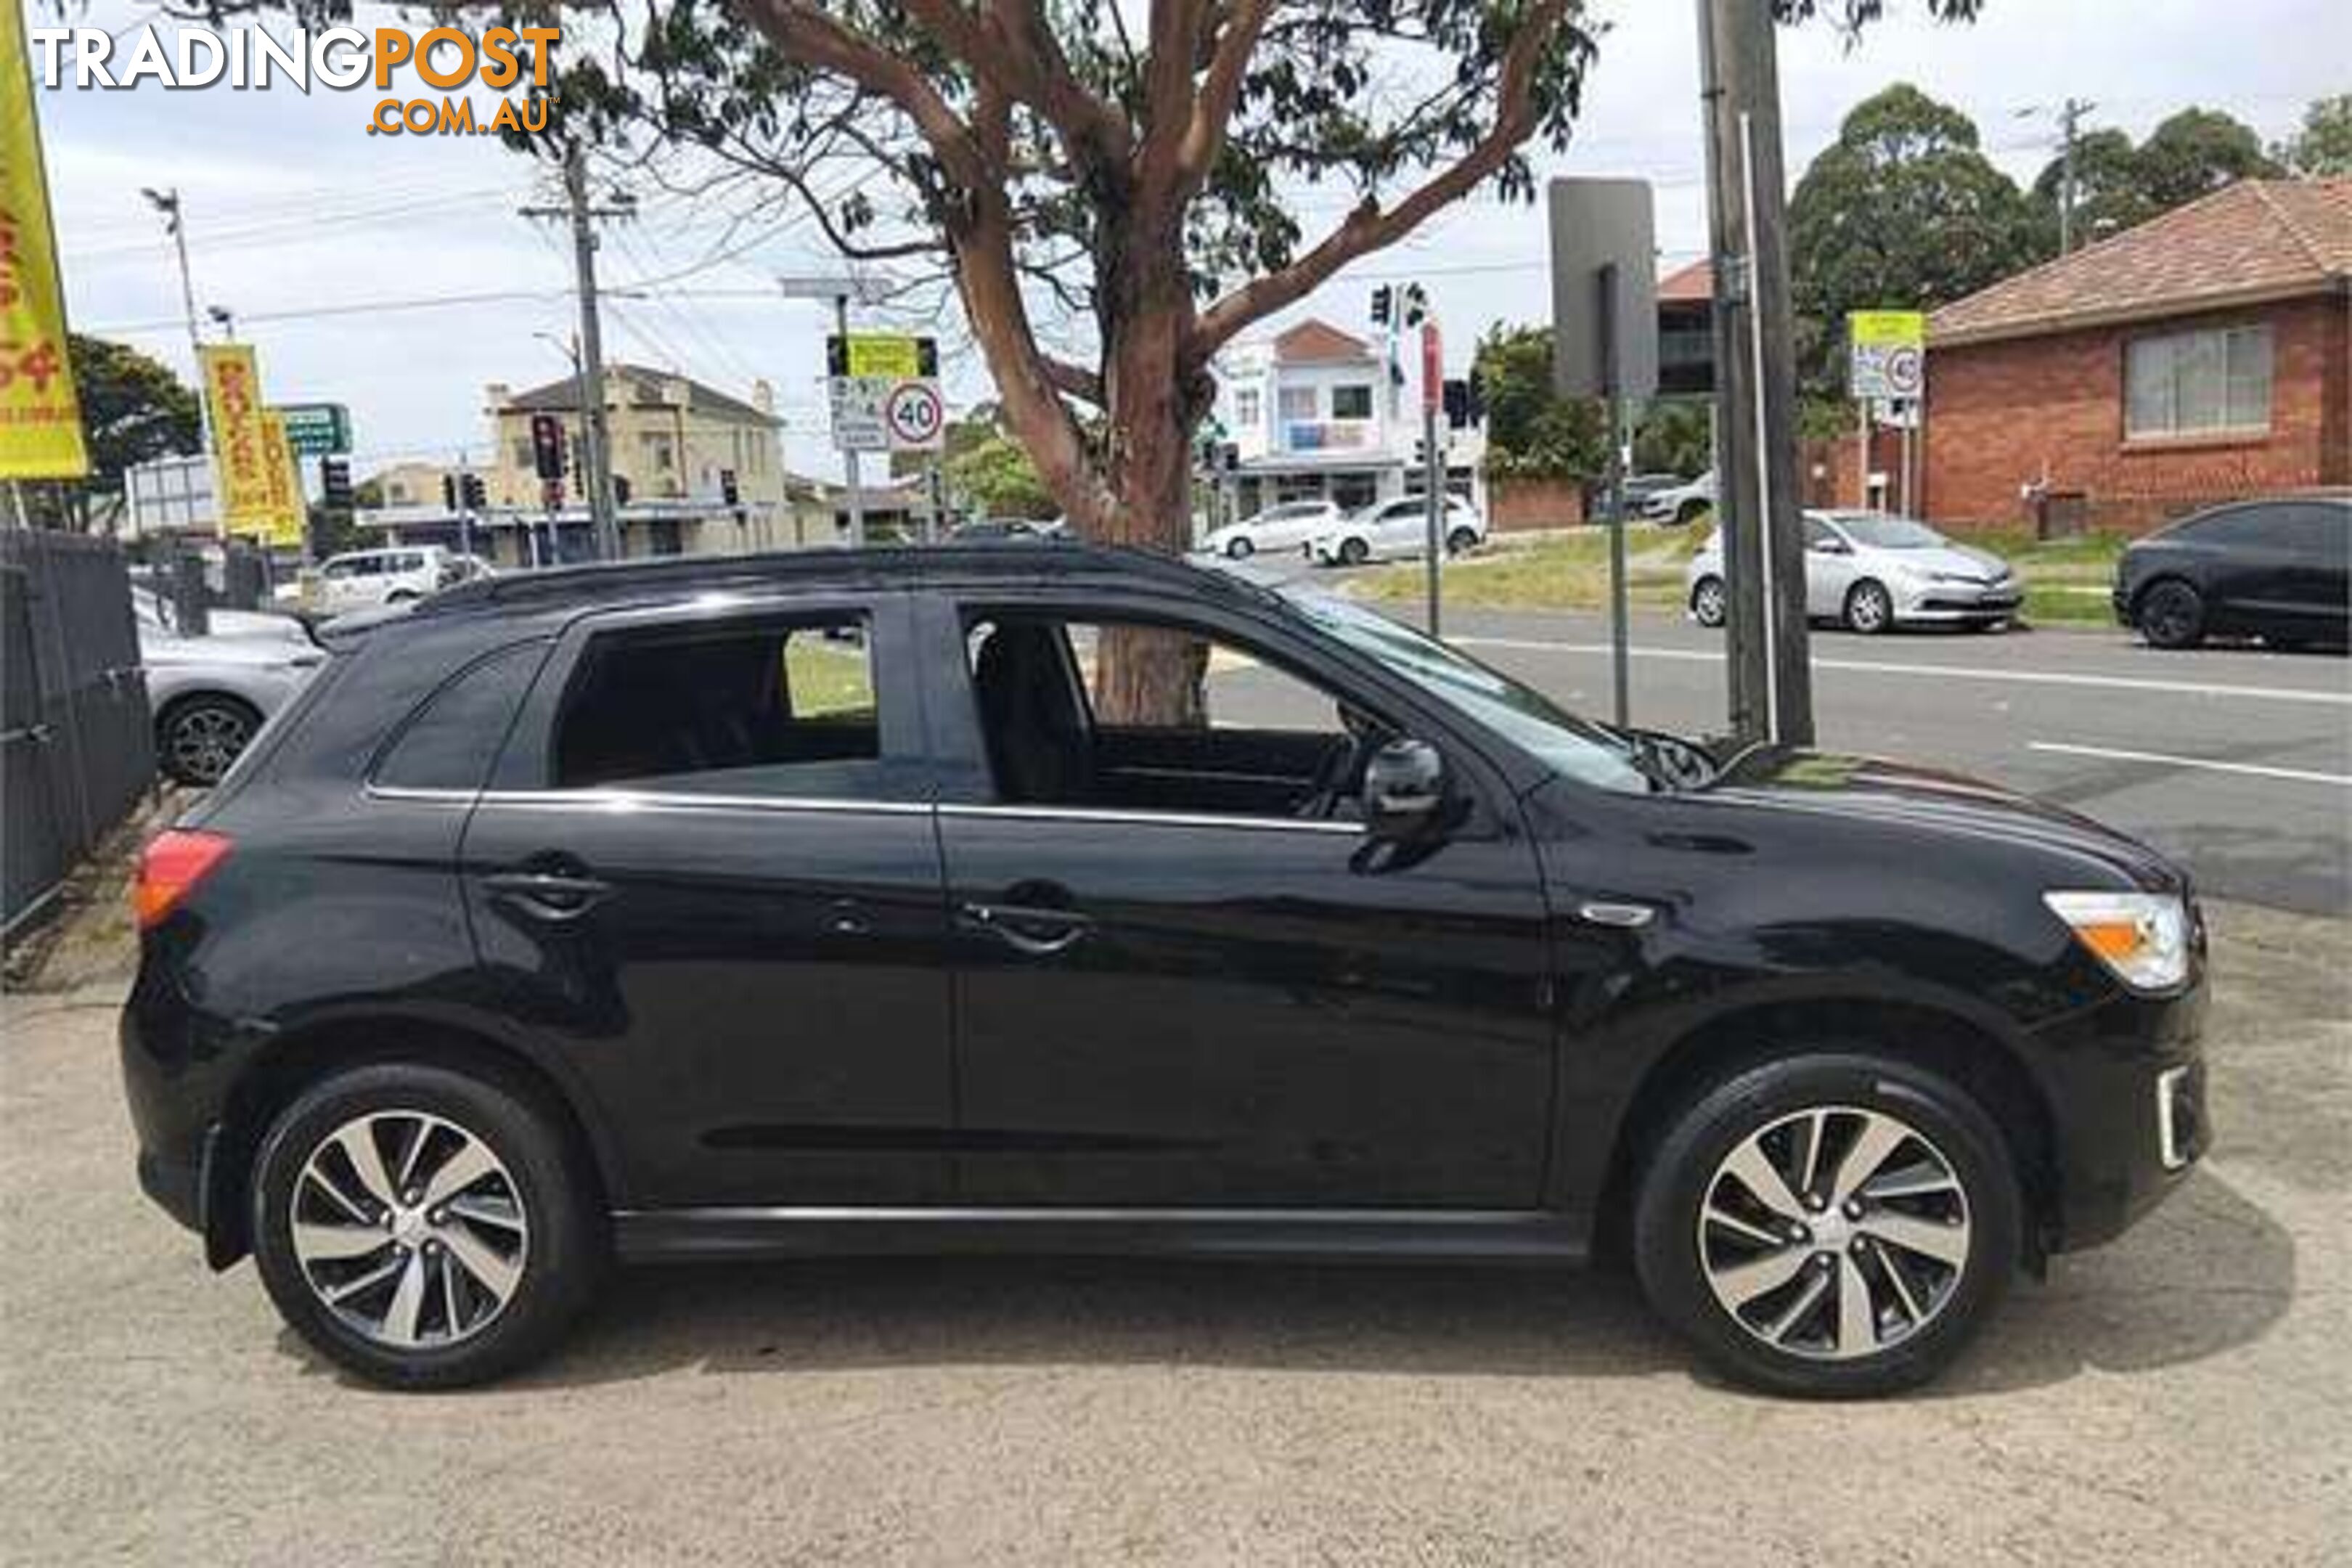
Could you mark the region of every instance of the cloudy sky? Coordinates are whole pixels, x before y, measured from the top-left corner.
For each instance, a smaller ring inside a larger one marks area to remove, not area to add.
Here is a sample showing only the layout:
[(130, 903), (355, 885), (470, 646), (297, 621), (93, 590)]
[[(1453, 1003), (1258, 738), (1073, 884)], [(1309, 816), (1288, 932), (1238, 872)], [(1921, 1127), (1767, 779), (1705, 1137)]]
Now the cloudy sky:
[[(141, 187), (178, 187), (187, 211), (199, 306), (226, 306), (258, 348), (274, 400), (340, 400), (353, 410), (360, 470), (405, 457), (447, 459), (484, 447), (483, 385), (532, 383), (567, 374), (558, 338), (571, 331), (569, 243), (556, 227), (516, 212), (553, 194), (534, 164), (484, 140), (371, 136), (362, 130), (373, 92), (164, 90), (152, 82), (129, 91), (38, 90), (70, 312), (76, 330), (128, 340), (185, 371), (190, 360), (172, 254)], [(1937, 26), (1916, 0), (1889, 0), (1890, 19), (1852, 48), (1825, 26), (1783, 35), (1781, 62), (1790, 167), (1800, 172), (1856, 100), (1906, 79), (1975, 117), (1996, 160), (2024, 182), (2051, 156), (2052, 123), (2019, 111), (2080, 95), (2098, 104), (2090, 122), (2139, 132), (2189, 103), (2229, 110), (2273, 139), (2288, 132), (2311, 98), (2341, 89), (2352, 47), (2352, 8), (2330, 0), (1990, 0), (1975, 26)], [(608, 356), (678, 369), (740, 395), (759, 377), (778, 388), (794, 467), (829, 472), (817, 394), (826, 307), (773, 298), (773, 277), (825, 265), (809, 224), (786, 218), (740, 226), (740, 212), (643, 187), (640, 219), (612, 227), (600, 264), (604, 283), (622, 291), (606, 318)], [(1646, 176), (1657, 185), (1662, 266), (1694, 258), (1704, 239), (1693, 0), (1601, 0), (1594, 9), (1612, 24), (1574, 146), (1545, 172)], [(1478, 200), (1434, 222), (1412, 242), (1360, 262), (1304, 309), (1359, 327), (1372, 280), (1420, 277), (1432, 290), (1455, 359), (1489, 322), (1542, 321), (1548, 310), (1542, 220), (1536, 210)], [(92, 0), (88, 24), (135, 29), (154, 8), (125, 0)], [(951, 395), (984, 395), (985, 378), (967, 357), (951, 368)], [(1335, 197), (1308, 205), (1310, 235), (1338, 216)]]

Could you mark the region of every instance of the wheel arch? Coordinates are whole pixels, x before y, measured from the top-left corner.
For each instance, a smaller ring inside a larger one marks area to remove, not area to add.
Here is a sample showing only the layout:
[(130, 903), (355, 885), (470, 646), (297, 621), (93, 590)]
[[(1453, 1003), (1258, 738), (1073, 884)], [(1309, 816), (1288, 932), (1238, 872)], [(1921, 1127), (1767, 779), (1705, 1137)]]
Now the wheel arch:
[(578, 1095), (528, 1051), (490, 1033), (440, 1020), (375, 1014), (338, 1016), (278, 1035), (244, 1068), (229, 1089), (216, 1134), (206, 1150), (202, 1214), (207, 1261), (215, 1270), (228, 1268), (249, 1251), (247, 1194), (255, 1158), (270, 1124), (307, 1089), (332, 1073), (372, 1063), (409, 1062), (426, 1064), (485, 1079), (523, 1098), (546, 1113), (563, 1137), (583, 1178), (591, 1183), (589, 1207), (599, 1214), (608, 1209), (618, 1174), (612, 1146)]
[(1935, 1070), (1977, 1100), (2010, 1142), (2027, 1210), (2028, 1263), (2039, 1268), (2046, 1237), (2061, 1211), (2060, 1163), (2056, 1122), (2046, 1089), (2012, 1045), (1969, 1019), (1935, 1005), (1849, 996), (1807, 1000), (1781, 998), (1739, 1005), (1702, 1021), (1668, 1043), (1641, 1077), (1619, 1118), (1594, 1209), (1597, 1247), (1622, 1257), (1633, 1206), (1650, 1158), (1673, 1118), (1717, 1084), (1747, 1068), (1814, 1047), (1869, 1048)]
[(252, 717), (257, 728), (265, 718), (258, 704), (231, 688), (217, 686), (197, 686), (175, 691), (156, 709), (152, 721), (159, 736), (173, 718), (192, 704), (209, 701), (231, 704), (243, 710)]

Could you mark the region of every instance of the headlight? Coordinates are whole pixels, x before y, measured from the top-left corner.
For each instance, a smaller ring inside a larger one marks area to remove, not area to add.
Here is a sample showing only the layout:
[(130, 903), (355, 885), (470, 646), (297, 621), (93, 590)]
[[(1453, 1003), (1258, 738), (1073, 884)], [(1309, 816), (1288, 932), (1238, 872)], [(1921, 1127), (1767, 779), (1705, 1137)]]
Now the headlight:
[(2180, 984), (2188, 976), (2189, 941), (2189, 919), (2183, 900), (2177, 895), (2128, 892), (2053, 891), (2043, 893), (2044, 902), (2088, 949), (2131, 988), (2158, 993)]

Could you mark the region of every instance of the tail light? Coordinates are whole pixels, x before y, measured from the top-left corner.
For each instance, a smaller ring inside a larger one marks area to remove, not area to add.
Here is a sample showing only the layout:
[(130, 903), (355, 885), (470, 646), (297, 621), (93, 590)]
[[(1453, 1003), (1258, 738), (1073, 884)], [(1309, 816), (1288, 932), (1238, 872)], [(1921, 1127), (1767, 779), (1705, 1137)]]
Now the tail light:
[(136, 923), (141, 930), (152, 929), (173, 910), (231, 851), (231, 840), (218, 834), (175, 829), (166, 831), (149, 843), (142, 853), (131, 900)]

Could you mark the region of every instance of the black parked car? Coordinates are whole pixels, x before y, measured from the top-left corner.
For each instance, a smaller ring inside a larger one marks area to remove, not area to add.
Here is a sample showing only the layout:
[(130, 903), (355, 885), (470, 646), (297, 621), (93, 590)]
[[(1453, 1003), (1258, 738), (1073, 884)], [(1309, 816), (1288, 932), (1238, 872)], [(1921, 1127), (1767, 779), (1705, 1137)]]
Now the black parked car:
[[(249, 1251), (286, 1320), (335, 1362), (388, 1384), (436, 1387), (494, 1376), (551, 1345), (607, 1261), (965, 1247), (1562, 1261), (1627, 1248), (1657, 1307), (1732, 1373), (1787, 1392), (1874, 1393), (1927, 1378), (1985, 1319), (2017, 1265), (2111, 1238), (2169, 1189), (2202, 1148), (2203, 933), (2184, 877), (2153, 852), (2082, 818), (1962, 779), (1848, 757), (1758, 749), (1724, 762), (1667, 737), (1605, 729), (1370, 611), (1118, 552), (952, 547), (561, 570), (469, 585), (331, 637), (336, 656), (220, 787), (146, 852), (136, 894), (143, 942), (121, 1041), (142, 1183), (224, 1268)], [(1172, 634), (1211, 647), (1208, 712), (1170, 724), (1121, 716), (1123, 650)]]
[(2352, 497), (2303, 497), (2250, 501), (2220, 507), (2193, 515), (2129, 546), (2120, 558), (2113, 598), (2118, 618), (2158, 648), (2195, 647), (2210, 636), (2258, 637), (2275, 647), (2346, 646), (2352, 606), (2352, 574), (2347, 574), (2347, 553), (2352, 553)]

